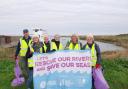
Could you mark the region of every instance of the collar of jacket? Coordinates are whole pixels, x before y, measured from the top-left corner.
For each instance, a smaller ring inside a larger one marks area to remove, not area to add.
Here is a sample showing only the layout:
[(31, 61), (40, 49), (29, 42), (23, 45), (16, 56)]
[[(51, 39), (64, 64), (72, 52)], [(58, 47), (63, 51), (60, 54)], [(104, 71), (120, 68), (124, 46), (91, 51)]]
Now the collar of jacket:
[[(27, 40), (30, 40), (31, 38), (32, 37), (28, 36)], [(23, 36), (23, 40), (24, 38), (26, 40), (25, 36)]]
[(91, 43), (93, 44), (89, 44), (87, 43), (90, 48), (92, 48), (92, 45), (96, 42)]

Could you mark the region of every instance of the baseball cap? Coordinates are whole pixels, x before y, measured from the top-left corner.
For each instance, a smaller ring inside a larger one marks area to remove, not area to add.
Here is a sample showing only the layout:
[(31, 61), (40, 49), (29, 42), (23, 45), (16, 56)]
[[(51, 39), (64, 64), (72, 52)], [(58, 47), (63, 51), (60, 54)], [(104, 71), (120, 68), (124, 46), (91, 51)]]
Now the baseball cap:
[(24, 29), (23, 32), (24, 33), (30, 32), (27, 30), (29, 29)]

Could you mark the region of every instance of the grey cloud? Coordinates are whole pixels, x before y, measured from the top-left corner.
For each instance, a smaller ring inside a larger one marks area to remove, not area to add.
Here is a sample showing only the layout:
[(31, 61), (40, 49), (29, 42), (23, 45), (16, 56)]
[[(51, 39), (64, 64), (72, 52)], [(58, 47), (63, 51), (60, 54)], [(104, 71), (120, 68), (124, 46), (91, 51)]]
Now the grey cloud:
[[(109, 30), (112, 30), (114, 34), (115, 29), (117, 29), (120, 31), (117, 33), (123, 33), (121, 32), (127, 33), (128, 25), (128, 0), (3, 0), (5, 1), (1, 1), (0, 6), (0, 25), (1, 25), (0, 29), (4, 29), (6, 32), (8, 29), (12, 29), (8, 32), (12, 33), (14, 30), (29, 27), (27, 28), (32, 28), (36, 26), (42, 28), (47, 29), (51, 34), (59, 31), (60, 29), (64, 31), (65, 32), (60, 31), (60, 34), (67, 33), (71, 28), (75, 32), (82, 31), (78, 33), (84, 33), (84, 31), (87, 33), (84, 29), (88, 29), (93, 32), (97, 34), (108, 34)], [(8, 27), (4, 27), (4, 26), (9, 25)], [(1, 34), (5, 33), (4, 30)]]

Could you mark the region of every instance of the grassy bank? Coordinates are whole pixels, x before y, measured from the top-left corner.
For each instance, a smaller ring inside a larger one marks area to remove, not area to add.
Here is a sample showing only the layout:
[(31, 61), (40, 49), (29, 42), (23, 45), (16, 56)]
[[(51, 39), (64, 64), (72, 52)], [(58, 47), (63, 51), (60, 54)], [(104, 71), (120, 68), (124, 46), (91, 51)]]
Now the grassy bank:
[(7, 59), (12, 58), (10, 59), (14, 58), (15, 50), (15, 48), (4, 48), (0, 47), (0, 60), (3, 59)]
[[(127, 80), (128, 82), (128, 64), (127, 66), (128, 62), (128, 58), (115, 58), (112, 60), (103, 59), (102, 63), (104, 66), (104, 71), (105, 69), (104, 73), (105, 77), (108, 82), (110, 86), (110, 89), (127, 89), (128, 87)], [(14, 67), (14, 62), (10, 60), (6, 59), (8, 60), (1, 60), (0, 63), (1, 67), (0, 65), (0, 89), (26, 89), (25, 85), (18, 87), (12, 87), (10, 86), (11, 82), (14, 77), (13, 69)]]
[(102, 58), (105, 58), (111, 60), (115, 58), (120, 58), (120, 57), (122, 58), (126, 57), (124, 58), (128, 58), (128, 50), (124, 50), (126, 51), (107, 51), (102, 53)]
[[(102, 36), (96, 36), (94, 37), (96, 41), (104, 42), (116, 44), (116, 45), (121, 46), (125, 48), (128, 48), (128, 34), (122, 34), (120, 35), (108, 35), (104, 36), (106, 35)], [(85, 40), (85, 37), (84, 36), (80, 36), (80, 39)]]
[(119, 46), (121, 46), (125, 48), (128, 48), (128, 34), (123, 34), (125, 35), (121, 35), (111, 36), (97, 36), (94, 38), (98, 41), (108, 42), (113, 43)]
[(128, 76), (128, 64), (127, 66), (128, 62), (128, 58), (116, 58), (112, 60), (103, 60), (103, 64), (105, 69), (105, 77), (108, 82), (110, 86), (110, 89), (128, 89), (128, 83), (127, 85), (128, 78), (127, 74)]

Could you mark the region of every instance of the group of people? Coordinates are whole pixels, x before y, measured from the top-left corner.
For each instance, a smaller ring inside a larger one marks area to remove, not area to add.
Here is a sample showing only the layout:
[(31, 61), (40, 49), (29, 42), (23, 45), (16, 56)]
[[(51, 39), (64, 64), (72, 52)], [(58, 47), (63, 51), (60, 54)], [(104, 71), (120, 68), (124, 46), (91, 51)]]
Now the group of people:
[(86, 40), (85, 39), (86, 44), (84, 45), (82, 45), (82, 44), (79, 40), (78, 36), (74, 34), (71, 36), (71, 40), (67, 42), (66, 46), (65, 48), (61, 42), (60, 43), (60, 38), (62, 38), (58, 35), (55, 35), (53, 39), (51, 40), (49, 40), (49, 36), (48, 35), (44, 35), (43, 42), (40, 41), (40, 38), (38, 34), (34, 34), (31, 38), (29, 35), (29, 32), (26, 28), (25, 30), (24, 28), (23, 33), (24, 36), (20, 38), (19, 42), (18, 43), (15, 55), (15, 60), (18, 60), (19, 59), (18, 55), (20, 55), (19, 65), (22, 71), (22, 74), (24, 74), (20, 76), (24, 76), (26, 80), (27, 88), (28, 89), (32, 89), (33, 85), (33, 64), (34, 66), (32, 58), (34, 52), (41, 53), (47, 53), (56, 51), (61, 50), (82, 50), (89, 49), (91, 50), (92, 60), (92, 68), (97, 68), (101, 67), (101, 55), (99, 46), (95, 43), (94, 38), (92, 34), (87, 35)]

